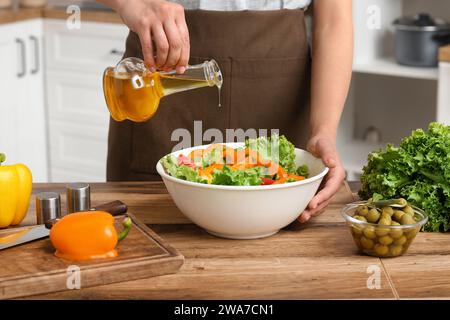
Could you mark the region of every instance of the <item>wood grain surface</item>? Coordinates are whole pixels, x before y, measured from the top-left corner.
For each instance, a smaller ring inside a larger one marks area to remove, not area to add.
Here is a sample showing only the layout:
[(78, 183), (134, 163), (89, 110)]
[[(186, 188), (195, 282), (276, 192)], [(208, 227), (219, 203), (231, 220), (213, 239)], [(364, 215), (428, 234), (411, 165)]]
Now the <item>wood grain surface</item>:
[[(49, 239), (38, 240), (22, 245), (0, 251), (0, 299), (22, 297), (44, 293), (57, 292), (67, 290), (68, 270), (69, 266), (77, 266), (80, 270), (80, 283), (82, 287), (88, 287), (123, 281), (152, 277), (177, 272), (185, 260), (179, 253), (166, 243), (150, 229), (135, 218), (132, 214), (128, 214), (134, 223), (126, 240), (118, 244), (117, 249), (119, 253), (118, 258), (77, 262), (68, 261), (54, 257), (54, 250)], [(124, 217), (116, 217), (116, 228), (120, 231), (120, 222)]]
[[(147, 224), (185, 257), (185, 263), (178, 273), (157, 277), (30, 297), (42, 299), (373, 299), (432, 298), (450, 298), (450, 258), (450, 234), (420, 233), (405, 256), (388, 259), (381, 259), (365, 256), (358, 253), (340, 213), (343, 204), (357, 200), (348, 185), (344, 185), (323, 214), (304, 224), (295, 222), (269, 238), (253, 240), (228, 240), (214, 237), (193, 224), (176, 208), (162, 183), (157, 182), (91, 184), (93, 205), (120, 199), (127, 204), (136, 217)], [(367, 283), (369, 276), (368, 267), (378, 269), (381, 276), (380, 288), (368, 289)], [(36, 184), (33, 192), (49, 190), (64, 192), (64, 184)], [(31, 216), (26, 218), (30, 224), (35, 219)], [(353, 191), (357, 190), (358, 184), (352, 184)]]
[(441, 47), (439, 53), (439, 60), (442, 62), (450, 62), (450, 45), (446, 45), (448, 46)]
[[(49, 6), (45, 8), (36, 8), (0, 9), (0, 24), (17, 22), (32, 19), (38, 18), (61, 19), (66, 20), (70, 15), (62, 8)], [(81, 17), (82, 21), (98, 22), (103, 23), (123, 23), (119, 15), (112, 11), (92, 10), (81, 10)]]
[(42, 17), (42, 9), (29, 9), (21, 8), (16, 10), (12, 9), (0, 9), (0, 24), (17, 22), (20, 21), (38, 18)]
[[(91, 10), (81, 10), (81, 20), (84, 21), (106, 23), (123, 23), (119, 15), (113, 11)], [(45, 18), (58, 19), (67, 19), (69, 15), (65, 10), (61, 10), (60, 8), (49, 7), (43, 10), (43, 15)]]

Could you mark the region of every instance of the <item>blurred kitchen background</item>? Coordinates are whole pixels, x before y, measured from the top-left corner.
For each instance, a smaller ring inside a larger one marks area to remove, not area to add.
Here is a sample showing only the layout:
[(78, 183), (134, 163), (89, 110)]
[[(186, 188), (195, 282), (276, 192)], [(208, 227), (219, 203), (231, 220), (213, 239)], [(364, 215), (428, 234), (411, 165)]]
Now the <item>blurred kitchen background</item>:
[[(31, 168), (36, 182), (95, 181), (105, 181), (107, 142), (109, 115), (104, 101), (101, 80), (103, 71), (107, 66), (115, 65), (123, 53), (128, 30), (120, 21), (118, 16), (93, 2), (49, 0), (46, 9), (17, 9), (0, 9), (0, 114), (0, 151), (7, 153), (8, 163), (23, 162)], [(426, 128), (431, 121), (439, 121), (450, 125), (450, 62), (441, 62), (438, 67), (426, 68), (397, 65), (394, 55), (395, 30), (392, 23), (396, 18), (421, 12), (450, 21), (450, 0), (354, 0), (355, 44), (354, 72), (351, 89), (339, 131), (338, 144), (347, 172), (348, 180), (358, 179), (369, 152), (383, 146), (388, 142), (397, 143), (415, 128)], [(81, 2), (82, 28), (69, 30), (66, 25), (66, 6)], [(367, 20), (373, 13), (373, 5), (380, 9), (381, 29), (371, 29), (367, 27)], [(43, 0), (27, 0), (33, 5)], [(12, 0), (0, 0), (0, 5)]]

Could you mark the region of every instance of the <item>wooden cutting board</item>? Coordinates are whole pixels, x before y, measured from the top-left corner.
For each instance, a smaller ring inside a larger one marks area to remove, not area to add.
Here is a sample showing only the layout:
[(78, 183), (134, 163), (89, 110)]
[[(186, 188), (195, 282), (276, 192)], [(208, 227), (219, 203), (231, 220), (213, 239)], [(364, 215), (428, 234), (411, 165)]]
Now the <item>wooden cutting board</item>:
[[(177, 272), (184, 262), (184, 257), (164, 241), (154, 232), (145, 225), (138, 221), (134, 215), (126, 214), (133, 220), (133, 225), (128, 237), (117, 246), (119, 257), (110, 259), (74, 263), (60, 259), (54, 256), (54, 250), (48, 238), (29, 243), (0, 251), (0, 299), (16, 298), (40, 294), (76, 289), (78, 285), (83, 288), (145, 278)], [(117, 217), (117, 226), (120, 231), (119, 223), (124, 217)]]

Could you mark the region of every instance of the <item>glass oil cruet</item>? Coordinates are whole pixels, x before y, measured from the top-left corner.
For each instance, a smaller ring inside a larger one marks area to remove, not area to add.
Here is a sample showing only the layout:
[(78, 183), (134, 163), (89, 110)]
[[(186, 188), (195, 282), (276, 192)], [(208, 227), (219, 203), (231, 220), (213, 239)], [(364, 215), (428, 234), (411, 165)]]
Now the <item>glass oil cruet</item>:
[(103, 88), (106, 102), (111, 115), (115, 121), (122, 121), (128, 119), (135, 122), (142, 122), (148, 120), (156, 113), (161, 98), (170, 94), (203, 87), (209, 87), (216, 86), (219, 91), (219, 107), (220, 105), (220, 89), (223, 82), (221, 70), (215, 60), (206, 61), (200, 64), (188, 66), (184, 74), (177, 74), (176, 71), (164, 72), (150, 72), (141, 59), (133, 57), (122, 59), (115, 67), (108, 67), (105, 71), (103, 77)]

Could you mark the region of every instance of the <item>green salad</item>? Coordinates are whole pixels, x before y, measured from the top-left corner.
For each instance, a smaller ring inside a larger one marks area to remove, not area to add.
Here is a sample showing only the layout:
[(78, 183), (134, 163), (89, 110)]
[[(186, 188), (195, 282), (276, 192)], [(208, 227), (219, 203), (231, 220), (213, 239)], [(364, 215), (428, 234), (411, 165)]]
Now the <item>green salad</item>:
[(197, 149), (186, 155), (180, 155), (176, 158), (170, 154), (162, 159), (162, 164), (166, 172), (171, 176), (188, 181), (207, 184), (238, 186), (252, 186), (282, 184), (304, 180), (308, 175), (308, 169), (307, 165), (296, 166), (295, 159), (295, 146), (287, 140), (285, 136), (273, 135), (269, 137), (262, 137), (246, 140), (245, 147), (234, 148), (221, 144), (213, 144), (204, 149)]

